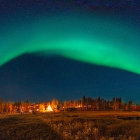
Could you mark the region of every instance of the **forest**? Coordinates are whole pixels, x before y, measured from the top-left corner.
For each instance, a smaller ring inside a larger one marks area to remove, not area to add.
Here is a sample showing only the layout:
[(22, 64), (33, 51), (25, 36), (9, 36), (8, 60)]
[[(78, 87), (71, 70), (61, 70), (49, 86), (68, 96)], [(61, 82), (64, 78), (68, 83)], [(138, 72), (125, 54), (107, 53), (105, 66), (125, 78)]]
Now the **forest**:
[(140, 105), (138, 104), (134, 104), (132, 100), (125, 102), (121, 99), (123, 98), (114, 98), (111, 100), (106, 100), (100, 97), (96, 98), (86, 97), (84, 96), (79, 100), (60, 101), (56, 99), (51, 100), (53, 101), (39, 102), (29, 102), (28, 100), (24, 101), (17, 101), (13, 102), (9, 101), (7, 102), (2, 99), (0, 101), (0, 113), (25, 113), (42, 112), (47, 112), (52, 111), (56, 112), (63, 111), (140, 111)]

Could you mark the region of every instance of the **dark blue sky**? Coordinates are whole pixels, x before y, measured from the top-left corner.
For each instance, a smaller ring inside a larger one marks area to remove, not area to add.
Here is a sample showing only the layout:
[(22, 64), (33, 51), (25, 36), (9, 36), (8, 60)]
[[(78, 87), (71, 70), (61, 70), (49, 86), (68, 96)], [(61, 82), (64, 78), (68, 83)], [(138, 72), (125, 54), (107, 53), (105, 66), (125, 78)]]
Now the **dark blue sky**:
[(140, 75), (137, 75), (130, 72), (99, 66), (84, 63), (56, 56), (52, 56), (44, 57), (33, 55), (26, 54), (25, 55), (13, 60), (7, 64), (0, 68), (0, 89), (1, 97), (8, 100), (21, 100), (25, 99), (34, 100), (43, 100), (43, 101), (48, 99), (57, 98), (61, 100), (70, 99), (77, 99), (84, 95), (93, 97), (97, 97), (99, 96), (107, 98), (118, 97), (122, 97), (126, 100), (131, 99), (136, 100), (134, 101), (139, 102), (140, 98)]
[[(111, 98), (114, 96), (118, 97), (122, 97), (126, 100), (132, 99), (138, 103), (140, 100), (140, 75), (134, 74), (130, 72), (104, 67), (88, 64), (64, 58), (56, 56), (52, 56), (44, 57), (38, 56), (31, 54), (27, 54), (13, 60), (0, 68), (0, 98), (3, 98), (7, 100), (22, 100), (26, 99), (33, 100), (45, 100), (55, 98), (62, 100), (69, 99), (77, 99), (84, 95), (93, 97), (97, 97), (99, 96), (107, 98)], [(67, 1), (65, 0), (38, 0), (34, 1), (24, 0), (0, 0), (0, 24), (1, 30), (5, 25), (7, 21), (12, 23), (22, 19), (26, 23), (31, 18), (35, 18), (48, 14), (49, 16), (59, 12), (66, 13), (64, 12), (83, 10), (91, 12), (97, 11), (101, 12), (111, 13), (115, 16), (121, 15), (130, 19), (130, 22), (134, 20), (140, 25), (140, 0), (117, 0), (119, 1), (113, 0), (72, 0)]]

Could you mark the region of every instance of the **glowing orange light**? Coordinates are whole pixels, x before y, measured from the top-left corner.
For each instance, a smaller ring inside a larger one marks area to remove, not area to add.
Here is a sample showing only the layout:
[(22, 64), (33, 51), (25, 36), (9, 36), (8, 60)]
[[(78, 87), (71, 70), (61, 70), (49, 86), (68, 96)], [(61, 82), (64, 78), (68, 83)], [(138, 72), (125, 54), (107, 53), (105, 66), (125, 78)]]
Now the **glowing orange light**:
[(46, 110), (48, 111), (46, 112), (52, 112), (53, 111), (50, 105), (49, 105)]

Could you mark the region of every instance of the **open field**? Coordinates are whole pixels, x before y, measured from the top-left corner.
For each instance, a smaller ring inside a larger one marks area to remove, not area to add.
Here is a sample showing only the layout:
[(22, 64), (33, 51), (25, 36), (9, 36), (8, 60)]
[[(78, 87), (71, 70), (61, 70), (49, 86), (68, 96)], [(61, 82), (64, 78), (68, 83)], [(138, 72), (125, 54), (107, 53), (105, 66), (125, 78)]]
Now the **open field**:
[(140, 112), (94, 112), (84, 111), (82, 112), (69, 112), (47, 113), (38, 114), (8, 115), (0, 115), (0, 140), (59, 140), (66, 139), (71, 140), (69, 139), (86, 140), (140, 140)]

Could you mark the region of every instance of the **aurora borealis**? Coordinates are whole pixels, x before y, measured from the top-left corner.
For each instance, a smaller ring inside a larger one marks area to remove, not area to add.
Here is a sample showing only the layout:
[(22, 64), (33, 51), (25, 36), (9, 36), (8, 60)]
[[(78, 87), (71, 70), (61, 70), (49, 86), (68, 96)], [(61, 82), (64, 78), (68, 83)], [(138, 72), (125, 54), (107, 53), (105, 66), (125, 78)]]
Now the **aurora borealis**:
[(121, 19), (114, 19), (110, 16), (107, 17), (102, 15), (85, 15), (87, 14), (81, 15), (74, 15), (70, 14), (66, 17), (65, 15), (48, 17), (42, 17), (37, 21), (30, 21), (30, 23), (26, 24), (21, 23), (20, 25), (12, 25), (7, 29), (3, 31), (5, 35), (1, 34), (0, 49), (0, 65), (2, 65), (14, 58), (23, 54), (28, 53), (35, 53), (40, 52), (44, 55), (47, 55), (47, 53), (57, 54), (58, 55), (82, 61), (99, 65), (107, 66), (127, 70), (135, 73), (140, 74), (140, 62), (139, 64), (140, 54), (139, 56), (140, 51), (139, 49), (140, 43), (139, 39), (140, 33), (137, 27), (127, 24), (127, 20), (125, 21), (118, 21)]
[(14, 100), (31, 98), (31, 100), (50, 98), (61, 98), (59, 99), (79, 98), (84, 95), (95, 97), (101, 96), (107, 98), (111, 98), (116, 96), (123, 97), (127, 100), (132, 98), (139, 103), (140, 95), (139, 96), (140, 86), (140, 35), (140, 0), (120, 0), (116, 1), (102, 0), (40, 0), (31, 1), (27, 0), (22, 1), (18, 0), (7, 1), (2, 0), (0, 2), (0, 98), (5, 98)]

